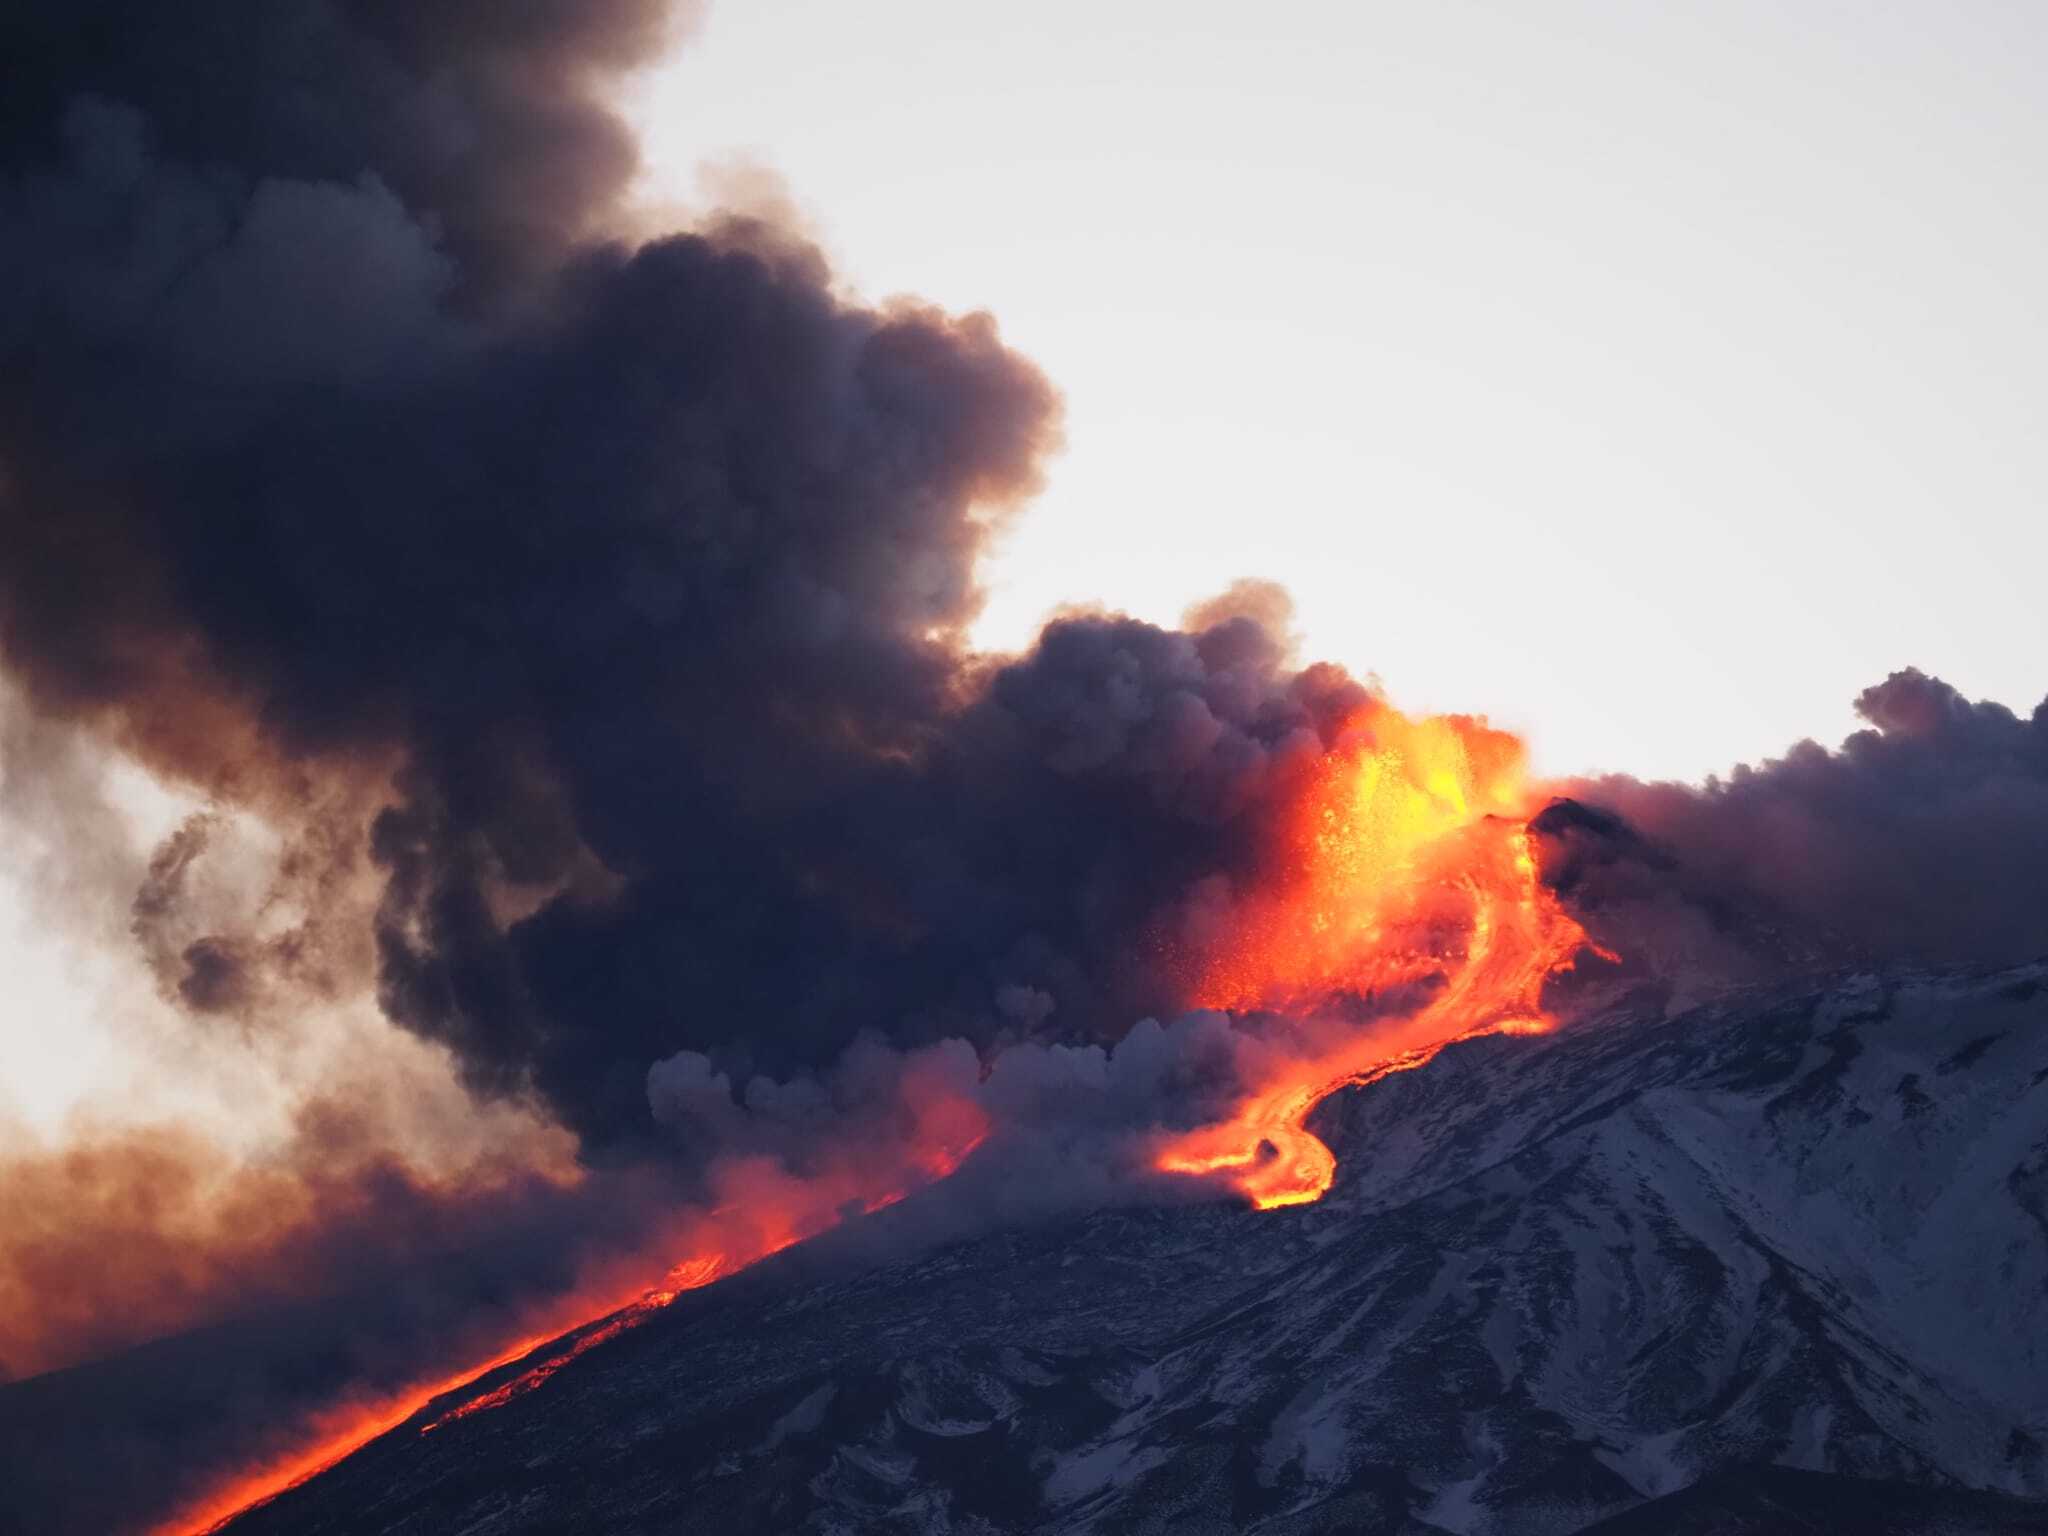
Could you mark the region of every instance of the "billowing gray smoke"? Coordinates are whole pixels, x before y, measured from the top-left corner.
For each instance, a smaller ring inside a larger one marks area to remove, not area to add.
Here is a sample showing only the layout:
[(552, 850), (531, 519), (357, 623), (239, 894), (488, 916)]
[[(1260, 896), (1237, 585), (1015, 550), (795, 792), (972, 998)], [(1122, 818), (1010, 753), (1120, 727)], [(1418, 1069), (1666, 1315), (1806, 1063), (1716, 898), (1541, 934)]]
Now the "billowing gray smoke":
[(1863, 692), (1855, 706), (1869, 725), (1833, 751), (1804, 741), (1783, 757), (1698, 787), (1608, 777), (1566, 786), (1570, 794), (1621, 819), (1603, 822), (1555, 808), (1537, 823), (1551, 832), (1549, 874), (1589, 924), (1646, 968), (1673, 974), (1695, 967), (1740, 980), (1760, 969), (1908, 962), (2006, 964), (2048, 954), (2048, 701), (2024, 719), (1996, 703), (1972, 703), (1939, 680), (1907, 668)]
[[(1001, 512), (1032, 488), (1057, 426), (1053, 392), (980, 318), (843, 303), (814, 250), (745, 219), (633, 247), (594, 238), (631, 155), (592, 91), (662, 31), (646, 6), (532, 8), (292, 5), (248, 19), (237, 6), (104, 18), (72, 5), (14, 16), (6, 55), (36, 88), (10, 97), (5, 148), (0, 645), (40, 708), (93, 723), (156, 767), (224, 798), (289, 816), (313, 781), (398, 775), (400, 797), (369, 834), (389, 884), (379, 931), (381, 990), (394, 1019), (454, 1046), (479, 1090), (535, 1089), (593, 1145), (640, 1132), (646, 1064), (685, 1046), (784, 1071), (827, 1060), (860, 1031), (987, 1043), (1016, 1029), (1009, 988), (1046, 998), (1032, 1024), (1100, 1036), (1175, 1003), (1176, 978), (1144, 936), (1192, 880), (1243, 861), (1241, 826), (1287, 765), (1313, 754), (1361, 691), (1329, 667), (1295, 675), (1254, 617), (1270, 593), (1215, 607), (1193, 635), (1107, 618), (1064, 621), (1022, 662), (993, 669), (965, 652), (977, 553)], [(173, 986), (195, 1007), (247, 994), (248, 948), (208, 935)]]
[[(1364, 694), (1333, 668), (1296, 673), (1262, 625), (1274, 595), (1245, 589), (1180, 634), (1113, 617), (1068, 619), (1012, 666), (968, 653), (976, 557), (1057, 440), (1057, 397), (984, 318), (847, 302), (801, 238), (745, 216), (641, 243), (616, 234), (634, 147), (603, 98), (613, 76), (676, 33), (662, 4), (285, 4), (23, 5), (0, 14), (0, 661), (41, 724), (12, 740), (95, 738), (217, 804), (162, 846), (124, 912), (160, 993), (216, 1038), (368, 982), (398, 1024), (449, 1049), (480, 1098), (533, 1097), (607, 1167), (572, 1198), (517, 1167), (436, 1183), (358, 1134), (336, 1158), (333, 1126), (377, 1123), (344, 1085), (325, 1085), (260, 1178), (221, 1173), (207, 1149), (140, 1137), (9, 1165), (26, 1214), (0, 1244), (0, 1288), (47, 1298), (4, 1341), (25, 1370), (317, 1294), (318, 1320), (248, 1335), (228, 1386), (179, 1364), (198, 1399), (177, 1408), (118, 1374), (69, 1417), (16, 1406), (60, 1439), (10, 1469), (24, 1519), (97, 1530), (161, 1508), (222, 1456), (257, 1455), (338, 1388), (476, 1359), (471, 1326), (573, 1284), (585, 1261), (645, 1244), (723, 1147), (649, 1110), (648, 1067), (697, 1050), (722, 1082), (841, 1080), (848, 1045), (1110, 1038), (1180, 1001), (1174, 937), (1185, 893), (1249, 864), (1257, 815)], [(313, 915), (280, 935), (210, 925), (190, 876), (239, 809), (283, 831), (292, 903)], [(81, 1475), (127, 1404), (143, 1417), (125, 1490)], [(391, 1310), (410, 1288), (456, 1302)]]
[[(738, 1073), (819, 1065), (861, 1032), (988, 1044), (1019, 1034), (1018, 996), (1032, 1031), (1101, 1039), (1180, 1002), (1170, 929), (1198, 881), (1245, 872), (1261, 807), (1329, 740), (1362, 694), (1335, 668), (1292, 672), (1271, 634), (1272, 595), (1250, 589), (1178, 634), (1115, 618), (1069, 618), (1007, 666), (968, 655), (975, 561), (992, 521), (1031, 490), (1057, 425), (1052, 390), (981, 318), (843, 302), (814, 250), (746, 219), (633, 247), (603, 238), (634, 154), (600, 96), (607, 77), (674, 34), (654, 3), (529, 7), (298, 3), (266, 7), (16, 6), (6, 23), (0, 303), (0, 645), (40, 708), (88, 721), (156, 766), (227, 799), (289, 812), (312, 780), (397, 777), (399, 796), (368, 837), (388, 884), (378, 934), (381, 992), (394, 1019), (454, 1046), (479, 1090), (536, 1089), (592, 1145), (642, 1131), (646, 1065), (683, 1047), (725, 1053)], [(1608, 781), (1586, 787), (1674, 857), (1697, 888), (1744, 888), (1827, 940), (1994, 959), (2043, 947), (2041, 728), (1907, 676), (1865, 696), (1881, 734), (1792, 757), (1704, 794)], [(248, 948), (202, 935), (173, 984), (199, 1010), (247, 994)]]

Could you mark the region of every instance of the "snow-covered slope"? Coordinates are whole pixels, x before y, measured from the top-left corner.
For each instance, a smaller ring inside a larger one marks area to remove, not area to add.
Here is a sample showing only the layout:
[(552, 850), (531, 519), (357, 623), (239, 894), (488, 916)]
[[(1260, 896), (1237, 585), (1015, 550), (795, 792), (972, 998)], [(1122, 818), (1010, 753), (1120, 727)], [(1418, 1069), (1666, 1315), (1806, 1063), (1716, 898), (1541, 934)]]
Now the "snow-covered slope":
[[(1339, 1188), (1320, 1206), (1263, 1214), (1222, 1206), (1130, 1209), (981, 1238), (848, 1278), (826, 1278), (801, 1252), (682, 1301), (644, 1328), (591, 1352), (532, 1394), (424, 1437), (404, 1429), (234, 1526), (235, 1532), (963, 1532), (1334, 1531), (1571, 1532), (1723, 1472), (1763, 1464), (2036, 1497), (2048, 1483), (2048, 964), (1993, 975), (1855, 977), (1805, 991), (1738, 997), (1657, 1023), (1614, 1015), (1549, 1038), (1479, 1040), (1326, 1106), (1322, 1127), (1342, 1158)], [(2009, 1505), (1935, 1493), (1897, 1529), (1937, 1530)]]

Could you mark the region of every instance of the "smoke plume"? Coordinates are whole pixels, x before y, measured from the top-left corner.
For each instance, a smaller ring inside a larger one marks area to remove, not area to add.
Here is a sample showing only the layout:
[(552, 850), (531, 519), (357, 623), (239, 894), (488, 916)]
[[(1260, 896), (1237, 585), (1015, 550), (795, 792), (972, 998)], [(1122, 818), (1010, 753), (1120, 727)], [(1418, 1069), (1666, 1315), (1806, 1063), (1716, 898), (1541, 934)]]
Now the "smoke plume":
[(2048, 700), (2024, 719), (1996, 702), (1970, 702), (1945, 682), (1909, 668), (1862, 692), (1855, 708), (1869, 724), (1832, 751), (1806, 740), (1782, 757), (1697, 787), (1609, 776), (1562, 787), (1570, 796), (1608, 814), (1599, 818), (1558, 808), (1537, 821), (1551, 846), (1551, 876), (1596, 934), (1650, 972), (1718, 974), (1740, 979), (1794, 969), (1904, 961), (1931, 964), (2011, 965), (2048, 951)]

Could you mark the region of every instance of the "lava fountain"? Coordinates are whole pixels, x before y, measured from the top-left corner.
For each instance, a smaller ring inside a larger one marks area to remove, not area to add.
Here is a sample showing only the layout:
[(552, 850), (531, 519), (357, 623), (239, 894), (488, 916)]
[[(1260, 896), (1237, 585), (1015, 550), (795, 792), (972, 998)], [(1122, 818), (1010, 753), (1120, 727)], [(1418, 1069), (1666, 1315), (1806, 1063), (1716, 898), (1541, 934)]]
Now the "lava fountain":
[[(1540, 879), (1526, 823), (1533, 797), (1520, 739), (1466, 716), (1411, 718), (1377, 704), (1355, 721), (1338, 748), (1323, 757), (1282, 823), (1273, 887), (1244, 901), (1228, 936), (1211, 949), (1202, 965), (1194, 1001), (1218, 1009), (1279, 1013), (1299, 1021), (1295, 1042), (1245, 1053), (1250, 1087), (1228, 1119), (1164, 1139), (1154, 1158), (1161, 1172), (1221, 1176), (1260, 1209), (1309, 1203), (1322, 1198), (1334, 1179), (1336, 1158), (1305, 1122), (1331, 1092), (1422, 1065), (1447, 1043), (1488, 1033), (1542, 1033), (1555, 1025), (1540, 1003), (1545, 980), (1569, 966), (1587, 937)], [(1330, 1018), (1345, 1002), (1372, 1015), (1364, 1025)]]

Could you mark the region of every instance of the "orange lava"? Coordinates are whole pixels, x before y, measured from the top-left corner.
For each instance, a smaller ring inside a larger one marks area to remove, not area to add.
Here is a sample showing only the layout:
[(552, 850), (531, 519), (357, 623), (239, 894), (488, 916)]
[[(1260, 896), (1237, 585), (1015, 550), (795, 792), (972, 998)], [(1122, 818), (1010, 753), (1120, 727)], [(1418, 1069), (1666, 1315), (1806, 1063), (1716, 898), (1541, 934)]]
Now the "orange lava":
[[(1377, 705), (1323, 761), (1289, 817), (1276, 890), (1248, 900), (1229, 936), (1208, 955), (1195, 1000), (1209, 1007), (1289, 1013), (1302, 1019), (1305, 1044), (1246, 1051), (1252, 1087), (1227, 1120), (1170, 1137), (1156, 1150), (1155, 1167), (1171, 1173), (1221, 1176), (1260, 1209), (1311, 1203), (1328, 1192), (1336, 1157), (1305, 1125), (1310, 1112), (1331, 1092), (1422, 1065), (1447, 1043), (1487, 1033), (1537, 1033), (1555, 1026), (1540, 1004), (1545, 980), (1570, 964), (1587, 937), (1540, 880), (1525, 821), (1532, 807), (1520, 740), (1464, 716), (1412, 719)], [(1423, 999), (1405, 1011), (1349, 1026), (1329, 1019), (1337, 1002), (1371, 1014), (1374, 1000), (1411, 990)]]
[(419, 1433), (426, 1434), (452, 1421), (496, 1408), (536, 1388), (574, 1360), (598, 1346), (635, 1327), (686, 1292), (715, 1282), (745, 1265), (732, 1263), (721, 1253), (677, 1265), (661, 1286), (645, 1293), (598, 1326), (578, 1335), (569, 1346), (491, 1391), (466, 1401), (422, 1426)]
[(307, 1426), (302, 1446), (238, 1470), (230, 1479), (171, 1518), (151, 1528), (149, 1536), (202, 1536), (220, 1529), (237, 1516), (312, 1478), (363, 1446), (405, 1422), (438, 1397), (518, 1359), (547, 1342), (548, 1335), (520, 1339), (497, 1356), (444, 1378), (422, 1383), (396, 1394), (354, 1401), (324, 1413)]
[(420, 1434), (506, 1403), (537, 1388), (571, 1361), (642, 1323), (689, 1291), (710, 1285), (840, 1223), (849, 1212), (872, 1213), (900, 1201), (911, 1189), (949, 1176), (986, 1137), (989, 1122), (977, 1104), (912, 1081), (904, 1085), (905, 1140), (902, 1146), (854, 1149), (806, 1175), (792, 1174), (769, 1158), (739, 1159), (719, 1168), (714, 1180), (725, 1199), (717, 1208), (683, 1215), (673, 1242), (689, 1253), (653, 1288), (624, 1296), (593, 1292), (549, 1308), (544, 1322), (480, 1362), (386, 1395), (353, 1399), (308, 1421), (293, 1449), (241, 1468), (175, 1516), (150, 1528), (149, 1536), (211, 1536), (242, 1514), (289, 1491), (420, 1414), (432, 1401), (470, 1386), (582, 1327), (572, 1343), (487, 1393), (471, 1398), (421, 1426)]
[[(789, 1226), (766, 1238), (750, 1257), (736, 1259), (724, 1252), (703, 1253), (672, 1267), (658, 1287), (643, 1294), (598, 1326), (580, 1335), (567, 1347), (495, 1389), (463, 1403), (423, 1425), (420, 1432), (426, 1434), (452, 1421), (495, 1408), (540, 1386), (563, 1367), (599, 1345), (635, 1327), (688, 1291), (705, 1287), (838, 1223), (837, 1212), (821, 1224), (802, 1230)], [(934, 1182), (949, 1175), (984, 1138), (985, 1129), (974, 1129), (963, 1145), (930, 1144), (919, 1149), (914, 1160), (925, 1178)], [(860, 1199), (861, 1214), (871, 1214), (900, 1202), (909, 1191), (894, 1189)], [(502, 1360), (476, 1374), (486, 1374), (509, 1361)]]

